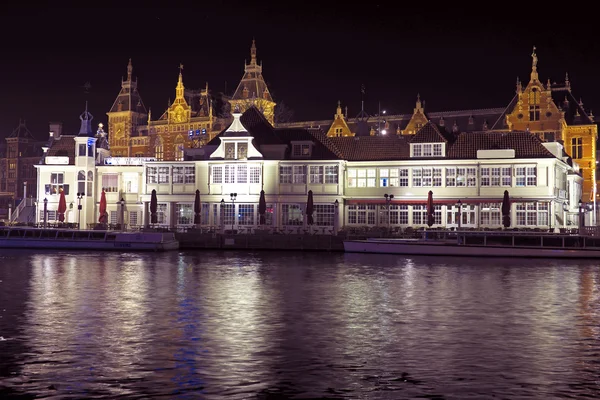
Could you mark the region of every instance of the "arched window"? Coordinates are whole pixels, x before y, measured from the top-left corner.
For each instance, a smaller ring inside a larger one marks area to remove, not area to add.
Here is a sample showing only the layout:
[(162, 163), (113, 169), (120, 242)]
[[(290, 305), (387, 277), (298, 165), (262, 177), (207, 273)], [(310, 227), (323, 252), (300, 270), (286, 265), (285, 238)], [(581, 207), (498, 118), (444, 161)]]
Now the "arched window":
[(86, 189), (86, 173), (84, 170), (80, 170), (77, 175), (78, 177), (78, 181), (77, 192), (80, 193), (85, 193)]
[(175, 140), (174, 151), (175, 157), (173, 158), (177, 161), (183, 161), (184, 159), (184, 146), (185, 148), (184, 140), (182, 135), (178, 135)]
[(158, 137), (157, 136), (155, 143), (155, 157), (157, 161), (162, 161), (164, 156), (163, 143), (162, 138)]

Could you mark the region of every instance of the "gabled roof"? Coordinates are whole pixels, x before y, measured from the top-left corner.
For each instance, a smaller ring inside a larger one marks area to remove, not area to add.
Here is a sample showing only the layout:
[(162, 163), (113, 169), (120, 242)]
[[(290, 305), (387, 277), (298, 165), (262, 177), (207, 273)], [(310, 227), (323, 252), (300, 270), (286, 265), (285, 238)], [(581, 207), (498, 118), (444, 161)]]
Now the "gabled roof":
[(595, 124), (595, 123), (585, 110), (582, 102), (577, 100), (573, 95), (569, 85), (565, 84), (556, 86), (556, 82), (551, 88), (552, 98), (559, 109), (564, 112), (564, 118), (568, 125), (584, 125)]
[(132, 73), (132, 66), (130, 58), (127, 70), (128, 74), (127, 80), (122, 80), (122, 87), (109, 112), (109, 113), (125, 111), (130, 111), (147, 114), (147, 110), (137, 89), (137, 79), (133, 82)]
[[(297, 141), (311, 141), (314, 145), (311, 152), (310, 160), (327, 160), (340, 159), (341, 155), (328, 139), (326, 135), (319, 129), (287, 128), (277, 129), (276, 132), (277, 136), (284, 142), (289, 144), (289, 149), (291, 152), (292, 146), (292, 142)], [(286, 158), (289, 158), (289, 151)]]
[(535, 135), (529, 132), (520, 131), (502, 132), (496, 132), (485, 131), (481, 132), (465, 132), (458, 135), (456, 141), (450, 147), (447, 153), (447, 157), (451, 159), (477, 159), (477, 150), (494, 150), (515, 149), (515, 158), (556, 158), (553, 154), (543, 146), (542, 141)]
[(36, 140), (35, 139), (32, 134), (28, 129), (25, 124), (25, 120), (20, 120), (18, 126), (12, 132), (8, 137), (9, 138), (18, 138), (23, 139)]
[(451, 138), (448, 134), (444, 129), (437, 126), (430, 121), (427, 124), (417, 131), (417, 132), (411, 139), (411, 143), (438, 143), (442, 142), (445, 143), (449, 142)]
[[(250, 136), (254, 137), (254, 141), (258, 146), (266, 144), (283, 144), (283, 141), (275, 134), (275, 130), (273, 127), (259, 110), (256, 107), (252, 106), (244, 112), (240, 118), (240, 121), (244, 127), (248, 132)], [(229, 127), (222, 131), (210, 141), (207, 144), (208, 146), (215, 145), (219, 146), (221, 137), (234, 135), (234, 133), (230, 134), (226, 133)]]
[(269, 91), (266, 83), (262, 75), (262, 65), (257, 63), (255, 42), (253, 39), (251, 49), (251, 59), (249, 64), (245, 64), (245, 72), (238, 86), (231, 99), (234, 100), (240, 100), (256, 98), (264, 99), (272, 102), (273, 100)]

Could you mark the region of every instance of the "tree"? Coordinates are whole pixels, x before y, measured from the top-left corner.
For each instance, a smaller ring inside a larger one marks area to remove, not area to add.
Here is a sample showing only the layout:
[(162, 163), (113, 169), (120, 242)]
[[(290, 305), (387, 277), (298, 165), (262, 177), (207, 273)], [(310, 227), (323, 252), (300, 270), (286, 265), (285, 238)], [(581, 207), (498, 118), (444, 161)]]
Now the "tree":
[(274, 112), (274, 120), (275, 124), (285, 123), (294, 121), (293, 120), (294, 111), (286, 106), (284, 102), (279, 102), (281, 103), (276, 104)]

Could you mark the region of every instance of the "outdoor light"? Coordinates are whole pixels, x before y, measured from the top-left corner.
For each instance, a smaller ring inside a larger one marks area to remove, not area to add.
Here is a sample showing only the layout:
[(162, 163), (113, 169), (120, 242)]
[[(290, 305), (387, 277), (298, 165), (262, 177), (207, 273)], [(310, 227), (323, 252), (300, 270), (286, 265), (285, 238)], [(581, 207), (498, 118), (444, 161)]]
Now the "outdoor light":
[(122, 197), (120, 201), (121, 206), (124, 206), (125, 202), (125, 201)]
[(462, 228), (461, 227), (462, 211), (462, 201), (459, 199), (457, 203), (458, 211), (458, 229)]
[(233, 233), (235, 222), (235, 201), (237, 197), (237, 193), (230, 193), (230, 198), (232, 202), (233, 206), (232, 214), (232, 233)]
[(124, 198), (121, 198), (120, 203), (121, 207), (120, 211), (121, 217), (121, 231), (125, 230), (124, 229), (124, 208), (125, 202)]
[(386, 204), (387, 214), (388, 219), (387, 224), (389, 228), (390, 222), (390, 204), (394, 196), (393, 194), (389, 194), (385, 193), (384, 196)]
[(568, 202), (565, 201), (562, 206), (563, 206), (563, 211), (568, 211), (569, 205), (568, 206)]
[(77, 196), (78, 204), (78, 228), (81, 229), (81, 219), (80, 217), (82, 208), (81, 201), (84, 196), (84, 192), (79, 192), (75, 195)]
[(337, 199), (336, 199), (334, 203), (334, 206), (337, 208), (339, 205), (339, 203)]
[(386, 129), (383, 129), (381, 133), (384, 135), (387, 133)]

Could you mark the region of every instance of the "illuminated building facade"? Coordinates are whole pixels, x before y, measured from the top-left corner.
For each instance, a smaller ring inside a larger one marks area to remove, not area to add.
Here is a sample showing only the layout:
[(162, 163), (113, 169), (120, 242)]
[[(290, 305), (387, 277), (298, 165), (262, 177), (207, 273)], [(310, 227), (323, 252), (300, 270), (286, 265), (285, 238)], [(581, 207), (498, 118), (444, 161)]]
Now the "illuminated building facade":
[[(258, 206), (261, 189), (265, 192), (267, 211), (265, 229), (286, 233), (333, 233), (342, 228), (370, 229), (383, 227), (396, 230), (426, 226), (426, 203), (429, 190), (434, 193), (435, 217), (434, 227), (492, 229), (501, 227), (501, 204), (504, 191), (508, 190), (512, 200), (511, 227), (544, 230), (576, 227), (583, 180), (576, 163), (567, 155), (559, 142), (543, 142), (533, 133), (525, 131), (479, 131), (450, 133), (429, 121), (413, 135), (338, 136), (330, 137), (321, 129), (273, 127), (255, 106), (242, 113), (234, 113), (231, 126), (200, 148), (190, 149), (182, 161), (162, 161), (137, 157), (108, 157), (108, 152), (98, 147), (99, 134), (92, 135), (87, 116), (83, 115), (81, 134), (56, 140), (48, 150), (43, 164), (38, 166), (38, 222), (43, 221), (42, 201), (47, 198), (48, 220), (55, 216), (60, 191), (64, 190), (69, 204), (78, 201), (66, 185), (77, 186), (77, 193), (84, 193), (81, 227), (89, 227), (97, 221), (101, 190), (106, 192), (110, 223), (118, 223), (121, 198), (125, 204), (125, 225), (132, 227), (149, 226), (149, 207), (152, 190), (158, 194), (157, 226), (184, 229), (194, 226), (194, 199), (196, 190), (200, 190), (202, 227), (216, 231), (232, 230), (250, 232), (259, 226)], [(306, 205), (309, 191), (313, 194), (315, 225), (307, 225)], [(385, 195), (395, 195), (389, 202)]]
[[(598, 195), (596, 187), (597, 177), (596, 172), (598, 128), (592, 113), (585, 110), (582, 102), (575, 99), (568, 76), (560, 84), (549, 80), (544, 84), (540, 81), (537, 68), (538, 59), (535, 48), (532, 54), (532, 68), (529, 83), (525, 86), (518, 80), (515, 93), (508, 105), (497, 108), (455, 111), (427, 112), (419, 95), (412, 114), (386, 115), (368, 116), (363, 109), (357, 118), (348, 118), (347, 112), (344, 114), (339, 103), (333, 120), (308, 121), (278, 124), (278, 127), (293, 127), (320, 128), (326, 131), (329, 137), (389, 135), (414, 135), (429, 122), (436, 124), (441, 130), (454, 135), (463, 132), (503, 132), (526, 131), (538, 136), (544, 142), (558, 142), (577, 164), (584, 179), (582, 201), (594, 203)], [(563, 191), (557, 191), (556, 196), (557, 201), (565, 200)]]

